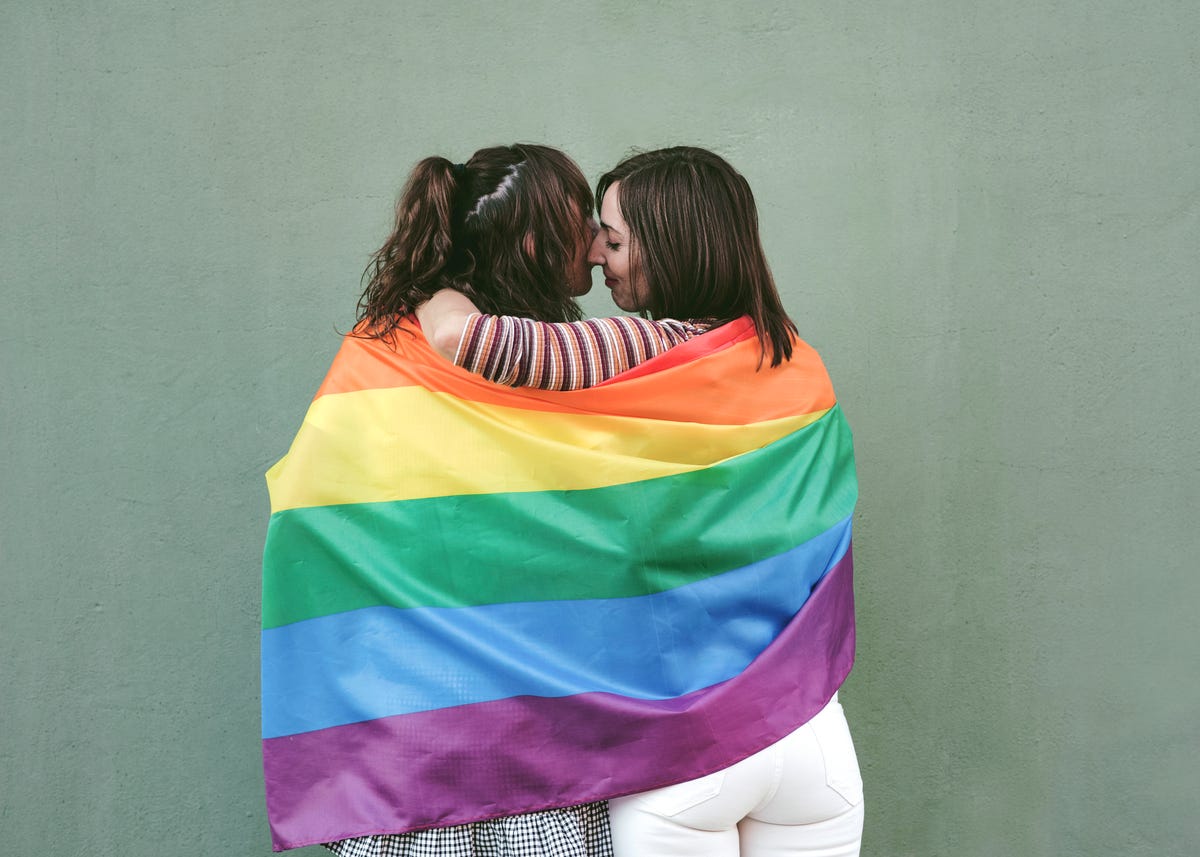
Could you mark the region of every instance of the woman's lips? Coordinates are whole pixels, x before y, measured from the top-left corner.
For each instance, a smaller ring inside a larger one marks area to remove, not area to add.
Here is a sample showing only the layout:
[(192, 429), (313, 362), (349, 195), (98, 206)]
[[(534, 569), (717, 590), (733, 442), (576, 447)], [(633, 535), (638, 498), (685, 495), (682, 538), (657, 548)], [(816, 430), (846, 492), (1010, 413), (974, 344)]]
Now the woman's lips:
[(606, 277), (604, 282), (607, 287), (611, 288), (618, 283), (618, 279), (611, 277)]

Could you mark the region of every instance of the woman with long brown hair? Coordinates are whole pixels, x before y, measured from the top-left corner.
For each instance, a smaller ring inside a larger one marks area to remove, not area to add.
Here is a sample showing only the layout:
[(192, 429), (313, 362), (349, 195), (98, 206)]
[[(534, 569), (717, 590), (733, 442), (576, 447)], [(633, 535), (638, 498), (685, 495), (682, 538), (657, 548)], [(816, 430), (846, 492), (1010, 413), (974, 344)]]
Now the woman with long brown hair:
[[(394, 229), (367, 267), (354, 336), (382, 338), (407, 334), (399, 325), (415, 308), (440, 289), (455, 289), (488, 312), (518, 314), (549, 322), (565, 322), (581, 317), (573, 298), (591, 288), (590, 266), (585, 257), (595, 228), (590, 219), (593, 201), (587, 182), (576, 164), (560, 151), (541, 145), (517, 144), (481, 149), (460, 165), (442, 157), (427, 157), (414, 167), (397, 204)], [(441, 857), (515, 857), (519, 855), (560, 855), (564, 857), (601, 857), (612, 854), (605, 803), (595, 803), (407, 833), (364, 836), (327, 843), (325, 847), (343, 857), (406, 857), (425, 854)], [(470, 770), (455, 773), (469, 779)]]
[[(567, 324), (543, 324), (534, 320), (482, 314), (459, 292), (443, 291), (417, 310), (424, 332), (436, 349), (459, 365), (501, 383), (564, 390), (596, 385), (678, 344), (743, 317), (751, 318), (760, 346), (759, 371), (772, 372), (792, 358), (794, 347), (804, 347), (783, 307), (762, 248), (754, 199), (746, 180), (723, 159), (704, 149), (679, 147), (635, 154), (599, 180), (600, 228), (591, 246), (589, 261), (601, 267), (616, 305), (650, 318), (591, 319)], [(774, 743), (709, 775), (609, 801), (616, 857), (695, 855), (758, 857), (813, 854), (846, 857), (859, 854), (863, 821), (862, 783), (853, 744), (835, 689), (815, 714), (788, 727)]]

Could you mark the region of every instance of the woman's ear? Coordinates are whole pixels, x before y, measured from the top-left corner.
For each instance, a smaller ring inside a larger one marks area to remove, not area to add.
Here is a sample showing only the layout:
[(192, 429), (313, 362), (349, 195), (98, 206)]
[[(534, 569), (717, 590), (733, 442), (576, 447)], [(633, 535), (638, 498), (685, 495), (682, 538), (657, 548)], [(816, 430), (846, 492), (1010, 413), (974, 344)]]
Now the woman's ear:
[(523, 247), (527, 256), (531, 259), (535, 258), (536, 253), (536, 249), (534, 237), (532, 233), (526, 233), (523, 243)]

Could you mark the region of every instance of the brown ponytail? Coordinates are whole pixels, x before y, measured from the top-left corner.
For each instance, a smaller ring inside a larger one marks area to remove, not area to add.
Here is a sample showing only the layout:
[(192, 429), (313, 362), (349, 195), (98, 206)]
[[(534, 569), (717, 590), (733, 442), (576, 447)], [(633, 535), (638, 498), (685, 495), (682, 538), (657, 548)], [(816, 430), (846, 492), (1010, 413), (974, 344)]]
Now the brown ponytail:
[(402, 316), (442, 287), (443, 277), (453, 245), (451, 218), (456, 185), (453, 163), (437, 156), (423, 159), (413, 169), (395, 207), (395, 229), (380, 249), (375, 252), (364, 276), (370, 278), (358, 304), (360, 321), (367, 319), (377, 321), (390, 316)]

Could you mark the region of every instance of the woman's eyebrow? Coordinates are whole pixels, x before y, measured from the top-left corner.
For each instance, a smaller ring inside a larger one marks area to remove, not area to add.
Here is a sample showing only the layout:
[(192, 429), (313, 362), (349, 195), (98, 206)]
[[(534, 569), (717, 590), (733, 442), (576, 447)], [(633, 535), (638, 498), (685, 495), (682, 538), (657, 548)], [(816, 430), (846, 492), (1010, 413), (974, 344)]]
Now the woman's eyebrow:
[(601, 220), (599, 225), (613, 234), (617, 235), (621, 235), (620, 231)]

